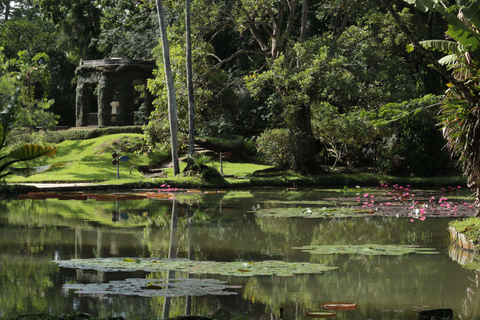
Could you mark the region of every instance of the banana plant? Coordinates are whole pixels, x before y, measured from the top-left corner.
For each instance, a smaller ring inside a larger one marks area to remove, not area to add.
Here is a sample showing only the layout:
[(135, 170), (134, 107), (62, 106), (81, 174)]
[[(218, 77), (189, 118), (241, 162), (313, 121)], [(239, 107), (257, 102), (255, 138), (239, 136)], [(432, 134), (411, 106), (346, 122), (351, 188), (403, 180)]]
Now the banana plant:
[[(10, 166), (15, 163), (31, 160), (43, 156), (53, 156), (58, 149), (50, 147), (45, 147), (33, 144), (25, 144), (0, 157), (0, 179), (11, 174), (15, 174), (26, 177), (30, 176), (37, 173), (44, 172), (55, 165), (50, 165), (38, 167), (26, 168), (11, 168)], [(17, 90), (5, 108), (0, 114), (0, 152), (2, 151), (7, 135), (10, 133), (14, 126), (14, 114), (17, 103), (20, 90)]]
[(443, 40), (429, 40), (419, 42), (425, 47), (431, 49), (438, 49), (448, 53), (467, 53), (471, 56), (470, 63), (480, 68), (480, 1), (476, 0), (456, 0), (455, 11), (452, 6), (449, 7), (440, 0), (403, 0), (406, 2), (425, 12), (429, 10), (440, 13), (445, 19), (448, 24), (448, 29), (445, 33), (455, 41)]

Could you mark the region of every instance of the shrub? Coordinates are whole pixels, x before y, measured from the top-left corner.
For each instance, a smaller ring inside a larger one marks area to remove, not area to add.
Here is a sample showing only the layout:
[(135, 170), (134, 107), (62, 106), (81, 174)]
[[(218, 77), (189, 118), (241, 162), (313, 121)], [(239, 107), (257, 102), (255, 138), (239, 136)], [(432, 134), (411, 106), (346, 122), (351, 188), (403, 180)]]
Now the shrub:
[(257, 140), (257, 150), (262, 157), (268, 162), (278, 167), (285, 168), (290, 168), (293, 163), (294, 156), (292, 146), (291, 137), (290, 133), (288, 129), (270, 129), (263, 132)]

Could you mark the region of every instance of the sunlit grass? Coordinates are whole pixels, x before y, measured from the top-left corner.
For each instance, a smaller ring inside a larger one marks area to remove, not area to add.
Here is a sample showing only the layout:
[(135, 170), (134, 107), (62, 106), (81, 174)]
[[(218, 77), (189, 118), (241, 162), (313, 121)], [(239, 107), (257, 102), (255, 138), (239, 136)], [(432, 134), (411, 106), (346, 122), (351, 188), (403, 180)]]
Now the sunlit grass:
[[(103, 136), (98, 138), (85, 140), (66, 140), (56, 145), (57, 152), (53, 157), (43, 158), (40, 165), (47, 164), (64, 164), (61, 166), (53, 168), (44, 173), (26, 178), (12, 175), (7, 178), (7, 182), (94, 182), (110, 180), (116, 178), (116, 166), (111, 163), (113, 159), (111, 153), (98, 153), (94, 152), (95, 147), (109, 140), (127, 136), (142, 136), (138, 134), (117, 134), (115, 135)], [(132, 179), (140, 179), (144, 176), (137, 170), (138, 166), (148, 164), (148, 159), (145, 155), (133, 154), (127, 154), (129, 161), (120, 161), (120, 176)]]
[[(74, 182), (90, 182), (106, 184), (130, 184), (151, 182), (156, 183), (176, 183), (185, 184), (197, 178), (194, 176), (185, 176), (181, 174), (174, 177), (173, 168), (165, 168), (166, 177), (149, 179), (139, 172), (138, 167), (149, 163), (148, 156), (141, 154), (121, 154), (129, 156), (129, 161), (120, 161), (119, 172), (119, 180), (116, 179), (116, 166), (111, 163), (113, 159), (111, 153), (100, 153), (94, 149), (105, 142), (123, 137), (141, 137), (141, 134), (114, 134), (86, 140), (66, 140), (56, 145), (57, 153), (52, 157), (45, 157), (34, 163), (28, 164), (31, 166), (51, 164), (63, 164), (46, 172), (27, 178), (11, 175), (5, 181), (9, 183)], [(250, 176), (255, 171), (264, 169), (270, 166), (247, 163), (233, 163), (223, 160), (223, 174), (237, 178)], [(220, 170), (220, 163), (218, 159), (213, 159), (208, 165)], [(186, 162), (180, 162), (180, 173), (186, 166)]]

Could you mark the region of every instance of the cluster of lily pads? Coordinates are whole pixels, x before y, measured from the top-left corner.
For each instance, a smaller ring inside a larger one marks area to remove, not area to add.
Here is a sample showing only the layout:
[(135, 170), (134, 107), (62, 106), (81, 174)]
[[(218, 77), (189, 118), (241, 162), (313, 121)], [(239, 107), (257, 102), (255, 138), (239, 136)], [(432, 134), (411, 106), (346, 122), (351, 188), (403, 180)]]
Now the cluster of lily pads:
[(295, 247), (291, 249), (298, 249), (313, 254), (349, 254), (372, 255), (383, 255), (394, 256), (412, 254), (438, 254), (439, 252), (432, 248), (423, 248), (413, 245), (390, 245), (368, 244), (363, 245), (333, 245), (311, 246)]
[(216, 295), (237, 295), (236, 291), (224, 291), (227, 289), (241, 288), (241, 286), (231, 285), (227, 285), (226, 282), (215, 279), (202, 279), (190, 278), (168, 279), (156, 279), (131, 278), (121, 281), (113, 281), (106, 283), (74, 284), (65, 284), (63, 288), (71, 290), (76, 290), (75, 293), (90, 295), (99, 295), (106, 294), (111, 295), (115, 294), (126, 295), (131, 295), (145, 297), (155, 297), (159, 296), (164, 297), (193, 296)]
[(318, 264), (303, 262), (265, 261), (253, 262), (226, 262), (204, 261), (196, 261), (185, 259), (140, 258), (95, 258), (91, 259), (76, 259), (61, 261), (55, 261), (61, 267), (67, 268), (84, 269), (106, 272), (132, 272), (136, 271), (155, 272), (169, 270), (180, 271), (195, 274), (214, 274), (232, 276), (292, 276), (296, 274), (316, 274), (336, 269), (336, 267), (329, 267), (322, 264)]

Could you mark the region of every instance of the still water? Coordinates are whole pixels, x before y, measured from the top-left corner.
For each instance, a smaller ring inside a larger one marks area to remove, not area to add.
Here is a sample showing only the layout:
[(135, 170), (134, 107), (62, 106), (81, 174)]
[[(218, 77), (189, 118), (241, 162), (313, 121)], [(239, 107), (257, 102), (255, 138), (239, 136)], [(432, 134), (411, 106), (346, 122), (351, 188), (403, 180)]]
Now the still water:
[[(282, 306), (284, 319), (307, 319), (305, 312), (321, 309), (321, 303), (336, 301), (357, 303), (356, 310), (338, 311), (336, 319), (415, 319), (417, 310), (452, 307), (456, 319), (480, 319), (480, 272), (467, 269), (461, 264), (474, 257), (451, 247), (447, 229), (450, 217), (428, 218), (422, 221), (401, 217), (376, 215), (358, 218), (333, 218), (323, 219), (257, 217), (255, 211), (267, 208), (290, 208), (341, 207), (354, 203), (355, 194), (347, 201), (341, 191), (260, 189), (206, 193), (176, 192), (175, 198), (115, 201), (45, 199), (41, 200), (0, 200), (0, 317), (30, 313), (60, 313), (83, 312), (103, 317), (122, 316), (128, 319), (152, 318), (161, 319), (189, 314), (209, 317), (213, 319), (279, 319)], [(176, 271), (176, 278), (196, 277), (222, 280), (242, 288), (230, 289), (235, 295), (218, 295), (170, 297), (141, 297), (128, 295), (80, 294), (67, 288), (69, 284), (103, 283), (130, 278), (168, 278), (168, 271), (151, 274), (139, 271), (127, 273), (60, 268), (54, 261), (98, 257), (162, 258), (173, 257), (205, 261), (242, 261), (246, 263), (268, 260), (319, 263), (339, 268), (319, 274), (287, 276), (258, 276), (248, 277), (209, 275), (190, 275)], [(439, 254), (411, 254), (399, 256), (372, 256), (340, 254), (318, 255), (291, 248), (312, 245), (337, 245), (341, 244), (355, 245), (372, 244), (406, 244), (434, 248)]]

